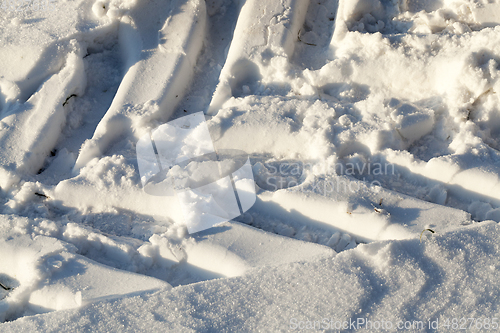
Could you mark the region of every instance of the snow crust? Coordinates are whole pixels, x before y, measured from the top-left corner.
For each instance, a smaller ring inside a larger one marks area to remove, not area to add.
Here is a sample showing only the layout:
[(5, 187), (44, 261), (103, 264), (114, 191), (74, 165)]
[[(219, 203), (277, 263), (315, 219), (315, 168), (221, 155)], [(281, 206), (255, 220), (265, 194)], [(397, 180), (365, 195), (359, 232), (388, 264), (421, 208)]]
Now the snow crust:
[[(500, 2), (495, 0), (317, 0), (238, 0), (80, 0), (54, 3), (54, 11), (25, 5), (21, 12), (0, 8), (0, 331), (239, 331), (340, 330), (333, 323), (365, 320), (401, 323), (423, 322), (425, 332), (435, 322), (446, 332), (446, 319), (479, 318), (483, 326), (499, 315), (500, 131)], [(218, 161), (199, 158), (214, 153)]]

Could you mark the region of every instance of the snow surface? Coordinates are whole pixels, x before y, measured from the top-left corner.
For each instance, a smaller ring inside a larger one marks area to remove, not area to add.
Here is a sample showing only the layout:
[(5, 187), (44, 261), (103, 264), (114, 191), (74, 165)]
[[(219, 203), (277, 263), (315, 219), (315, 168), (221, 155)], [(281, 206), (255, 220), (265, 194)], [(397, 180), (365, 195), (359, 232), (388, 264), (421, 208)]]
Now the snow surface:
[[(497, 331), (500, 312), (500, 107), (500, 0), (267, 0), (76, 0), (23, 3), (20, 10), (3, 1), (0, 11), (0, 331), (214, 331), (291, 331), (295, 330), (394, 331), (400, 323), (406, 331), (451, 331), (454, 319), (466, 318), (469, 331)], [(146, 187), (162, 162), (188, 187), (205, 186), (206, 170), (178, 167), (177, 162), (210, 152), (239, 151), (248, 156), (255, 184), (236, 172), (234, 178), (243, 215), (198, 233), (186, 226), (186, 217), (196, 219), (206, 204), (216, 211), (220, 206), (209, 200), (188, 210), (186, 194), (168, 195)], [(207, 125), (191, 136), (181, 131), (187, 118)], [(392, 328), (366, 327), (366, 321), (391, 323)], [(143, 160), (141, 150), (161, 158), (161, 162)]]

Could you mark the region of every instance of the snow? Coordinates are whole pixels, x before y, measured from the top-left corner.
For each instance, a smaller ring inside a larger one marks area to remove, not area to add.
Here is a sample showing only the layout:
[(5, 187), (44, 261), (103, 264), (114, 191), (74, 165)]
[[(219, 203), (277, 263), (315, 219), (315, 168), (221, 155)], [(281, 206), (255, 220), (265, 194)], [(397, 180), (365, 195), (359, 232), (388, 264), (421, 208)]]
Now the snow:
[[(202, 46), (206, 14), (205, 2), (199, 0), (185, 1), (180, 0), (171, 4), (171, 9), (150, 7), (147, 12), (138, 10), (132, 11), (131, 16), (124, 17), (122, 21), (125, 25), (121, 30), (119, 41), (124, 44), (123, 48), (130, 51), (126, 63), (133, 63), (124, 76), (117, 92), (110, 107), (103, 118), (99, 123), (92, 138), (84, 143), (75, 165), (77, 171), (92, 159), (103, 154), (114, 141), (128, 131), (133, 132), (141, 131), (137, 127), (145, 122), (160, 119), (167, 119), (171, 116), (176, 104), (171, 102), (180, 100), (192, 78), (194, 70), (193, 66)], [(159, 29), (157, 20), (162, 20), (166, 16), (165, 24)], [(139, 106), (146, 103), (146, 109), (129, 108), (131, 106)], [(150, 15), (155, 15), (159, 18), (154, 20)], [(154, 101), (154, 108), (148, 105)], [(156, 51), (151, 51), (154, 46)]]
[[(36, 330), (43, 329), (49, 331), (82, 329), (99, 331), (106, 330), (154, 330), (211, 331), (236, 327), (245, 331), (264, 329), (274, 331), (286, 331), (294, 328), (294, 324), (326, 320), (328, 325), (360, 318), (375, 318), (392, 323), (394, 329), (399, 321), (424, 321), (427, 328), (429, 321), (439, 320), (443, 324), (447, 318), (454, 318), (458, 313), (465, 318), (495, 318), (498, 314), (498, 304), (494, 295), (498, 295), (498, 224), (489, 222), (463, 230), (447, 233), (427, 239), (421, 243), (416, 239), (401, 241), (388, 241), (363, 245), (335, 256), (323, 255), (307, 262), (286, 264), (278, 267), (257, 270), (244, 276), (225, 279), (219, 279), (139, 296), (124, 298), (110, 302), (96, 302), (81, 309), (56, 312), (49, 315), (27, 317), (2, 325), (6, 331)], [(484, 269), (477, 270), (478, 265)]]
[(84, 67), (81, 57), (79, 47), (76, 42), (71, 44), (75, 49), (68, 54), (65, 65), (60, 72), (51, 76), (35, 94), (26, 101), (28, 105), (37, 107), (29, 107), (23, 110), (21, 107), (2, 119), (3, 128), (1, 141), (3, 146), (7, 148), (2, 151), (2, 165), (15, 170), (20, 173), (26, 172), (33, 173), (39, 170), (42, 166), (44, 156), (48, 155), (55, 145), (66, 121), (65, 105), (68, 98), (82, 94), (86, 84), (83, 73)]
[(0, 7), (0, 331), (275, 331), (316, 330), (345, 331), (450, 331), (464, 317), (471, 331), (498, 330), (500, 206), (500, 2), (495, 0), (315, 0), (166, 0), (46, 1), (40, 8), (24, 2), (19, 12), (6, 1)]

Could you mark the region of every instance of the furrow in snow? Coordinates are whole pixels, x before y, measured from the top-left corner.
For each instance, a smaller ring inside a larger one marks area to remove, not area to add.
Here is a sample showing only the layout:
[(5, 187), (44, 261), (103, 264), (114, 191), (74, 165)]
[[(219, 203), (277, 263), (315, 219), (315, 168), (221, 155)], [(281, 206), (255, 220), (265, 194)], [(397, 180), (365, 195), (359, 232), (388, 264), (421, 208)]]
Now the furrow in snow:
[(274, 81), (284, 82), (286, 75), (286, 64), (293, 53), (298, 34), (304, 22), (309, 2), (308, 0), (288, 0), (284, 1), (276, 0), (268, 1), (246, 0), (240, 12), (226, 60), (219, 77), (219, 82), (210, 102), (207, 113), (212, 115), (217, 113), (224, 103), (233, 96), (237, 97), (248, 94), (251, 89), (256, 89), (260, 80), (270, 83)]
[(500, 24), (500, 11), (496, 3), (492, 3), (473, 1), (436, 1), (402, 0), (391, 1), (375, 0), (339, 0), (339, 4), (335, 23), (335, 27), (331, 42), (333, 48), (340, 46), (347, 34), (351, 32), (386, 33), (394, 34), (396, 32), (405, 33), (428, 34), (438, 33), (443, 31), (460, 34), (493, 26)]
[[(1, 169), (3, 174), (28, 173), (34, 173), (42, 167), (45, 159), (56, 144), (66, 121), (66, 111), (65, 104), (68, 99), (83, 93), (86, 83), (83, 63), (78, 45), (74, 43), (74, 51), (67, 56), (65, 65), (59, 73), (52, 75), (30, 99), (24, 104), (17, 104), (17, 109), (11, 106), (11, 114), (3, 118), (0, 122), (0, 143), (3, 148), (0, 152)], [(12, 183), (10, 177), (0, 177), (0, 187), (7, 191), (9, 183)]]
[[(10, 238), (1, 243), (0, 273), (5, 277), (10, 277), (9, 286), (12, 290), (0, 303), (0, 321), (15, 319), (25, 313), (42, 313), (79, 307), (99, 300), (115, 298), (146, 291), (172, 288), (169, 284), (163, 281), (150, 277), (116, 269), (103, 265), (75, 253), (78, 249), (73, 245), (55, 238), (42, 235), (32, 236), (12, 233)], [(22, 218), (14, 218), (10, 222), (20, 227), (23, 223)], [(5, 217), (0, 222), (4, 229), (8, 229)], [(44, 227), (54, 228), (54, 223), (50, 226), (45, 222)]]
[[(409, 153), (389, 150), (384, 154), (387, 156), (388, 161), (403, 168), (407, 168), (413, 174), (422, 176), (428, 179), (435, 181), (445, 187), (452, 193), (466, 202), (470, 202), (481, 200), (495, 204), (496, 206), (500, 205), (500, 167), (499, 163), (500, 159), (500, 154), (495, 150), (482, 144), (483, 149), (487, 153), (479, 153), (479, 149), (469, 153), (448, 155), (434, 158), (426, 162), (417, 159)], [(487, 218), (496, 220), (500, 217), (499, 212), (491, 210), (493, 215)]]
[[(200, 0), (180, 0), (173, 1), (171, 11), (164, 24), (157, 29), (150, 27), (149, 22), (156, 22), (155, 18), (139, 15), (135, 18), (132, 12), (130, 17), (122, 17), (122, 25), (120, 33), (120, 41), (125, 49), (129, 54), (126, 63), (131, 65), (126, 74), (107, 113), (100, 122), (92, 138), (83, 145), (75, 166), (76, 172), (84, 166), (94, 157), (99, 157), (107, 151), (109, 147), (121, 137), (133, 134), (139, 137), (151, 121), (167, 121), (186, 91), (194, 74), (196, 61), (203, 45), (204, 36), (206, 29), (206, 11), (205, 2)], [(160, 17), (165, 14), (159, 13), (152, 13)], [(144, 109), (146, 105), (150, 106), (148, 110)], [(137, 54), (137, 49), (143, 49)]]
[(460, 210), (424, 201), (360, 181), (344, 176), (317, 178), (296, 188), (293, 187), (272, 192), (262, 193), (253, 209), (275, 216), (289, 215), (288, 225), (298, 224), (316, 229), (347, 233), (353, 236), (357, 242), (370, 242), (391, 239), (402, 239), (418, 237), (425, 228), (432, 228), (439, 232), (444, 232), (458, 228), (463, 225), (471, 223), (470, 214)]

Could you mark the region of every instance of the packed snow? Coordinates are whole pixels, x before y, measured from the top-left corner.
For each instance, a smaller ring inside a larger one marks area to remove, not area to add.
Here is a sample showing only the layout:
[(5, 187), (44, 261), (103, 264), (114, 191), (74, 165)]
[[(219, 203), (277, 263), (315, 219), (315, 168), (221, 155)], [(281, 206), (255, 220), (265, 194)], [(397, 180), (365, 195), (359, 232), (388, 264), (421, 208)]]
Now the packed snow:
[(499, 331), (500, 319), (500, 0), (75, 0), (2, 1), (0, 13), (0, 331), (154, 331), (192, 332), (356, 331)]

